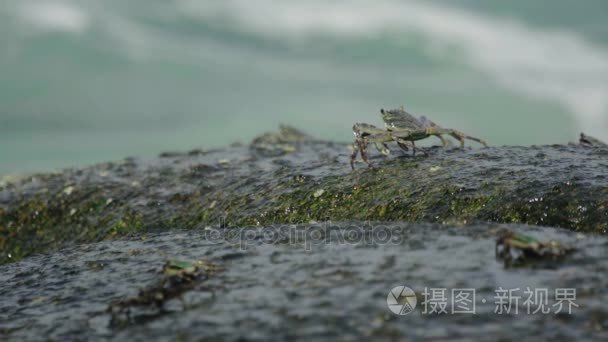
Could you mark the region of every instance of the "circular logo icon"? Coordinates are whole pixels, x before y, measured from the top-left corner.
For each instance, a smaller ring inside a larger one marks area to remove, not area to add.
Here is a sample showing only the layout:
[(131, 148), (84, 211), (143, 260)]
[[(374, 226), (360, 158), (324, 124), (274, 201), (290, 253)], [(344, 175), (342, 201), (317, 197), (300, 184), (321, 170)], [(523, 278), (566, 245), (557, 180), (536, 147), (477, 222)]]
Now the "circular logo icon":
[(387, 297), (387, 305), (390, 310), (395, 314), (400, 315), (407, 315), (415, 309), (417, 302), (417, 298), (413, 290), (408, 287), (404, 286), (398, 286), (391, 289)]

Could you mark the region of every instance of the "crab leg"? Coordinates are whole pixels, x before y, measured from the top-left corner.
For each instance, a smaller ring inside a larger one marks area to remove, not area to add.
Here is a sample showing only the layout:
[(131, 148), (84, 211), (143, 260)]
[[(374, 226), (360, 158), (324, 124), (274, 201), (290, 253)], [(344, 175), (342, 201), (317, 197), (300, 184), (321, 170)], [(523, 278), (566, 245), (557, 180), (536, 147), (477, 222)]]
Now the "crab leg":
[(404, 151), (409, 151), (409, 147), (407, 146), (406, 142), (403, 142), (397, 141), (398, 146)]
[(387, 156), (390, 154), (390, 150), (387, 144), (383, 142), (376, 142), (374, 145), (379, 152), (385, 156)]
[(425, 130), (393, 130), (391, 133), (393, 140), (397, 142), (400, 147), (405, 151), (409, 150), (408, 144), (410, 144), (412, 148), (412, 155), (415, 156), (416, 152), (416, 147), (414, 141), (420, 139), (420, 137), (424, 137), (428, 136)]
[(435, 135), (437, 136), (441, 134), (447, 134), (458, 140), (460, 143), (461, 147), (464, 147), (464, 140), (467, 139), (475, 141), (481, 144), (485, 147), (487, 147), (487, 143), (483, 140), (478, 138), (466, 135), (459, 131), (455, 130), (436, 127), (430, 127), (425, 130), (428, 135)]
[(466, 139), (478, 142), (478, 143), (483, 145), (484, 147), (488, 147), (486, 142), (484, 140), (474, 137), (466, 135), (464, 133), (454, 130), (450, 130), (453, 132), (449, 134), (455, 138), (459, 140), (461, 144), (461, 147), (464, 147), (464, 139)]
[(435, 136), (441, 140), (442, 146), (443, 147), (445, 148), (446, 147), (449, 145), (448, 141), (442, 136), (439, 134), (435, 134)]
[[(425, 116), (421, 116), (419, 119), (423, 127), (439, 129), (441, 127), (437, 125), (437, 124), (430, 120)], [(432, 134), (434, 135), (439, 139), (441, 140), (442, 146), (442, 147), (446, 148), (449, 144), (449, 143), (441, 134)]]
[(373, 167), (372, 163), (369, 161), (368, 156), (367, 150), (368, 142), (367, 138), (363, 138), (363, 139), (360, 145), (360, 151), (361, 157), (363, 160), (363, 161), (367, 163), (369, 167)]
[[(412, 156), (415, 157), (416, 153), (416, 149), (414, 141), (411, 141), (412, 146), (413, 150)], [(421, 149), (423, 150), (419, 150), (426, 156), (428, 156), (428, 154), (425, 150)]]
[(353, 145), (353, 153), (351, 154), (350, 161), (351, 167), (354, 171), (354, 163), (356, 159), (358, 153), (360, 153), (362, 160), (367, 163), (369, 167), (373, 167), (372, 163), (369, 160), (367, 150), (368, 143), (369, 143), (366, 138), (362, 138), (364, 139), (356, 139), (354, 144)]
[(357, 138), (353, 144), (353, 151), (350, 157), (350, 164), (353, 171), (354, 169), (354, 163), (359, 152), (360, 148), (360, 140), (358, 139)]

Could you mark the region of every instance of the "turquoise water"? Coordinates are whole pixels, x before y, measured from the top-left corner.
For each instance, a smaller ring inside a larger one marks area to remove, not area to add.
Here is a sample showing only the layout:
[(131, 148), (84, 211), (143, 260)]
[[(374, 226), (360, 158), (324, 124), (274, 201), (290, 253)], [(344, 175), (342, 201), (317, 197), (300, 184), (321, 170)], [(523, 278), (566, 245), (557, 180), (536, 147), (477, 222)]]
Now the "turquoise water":
[(0, 174), (43, 171), (136, 155), (151, 156), (161, 151), (220, 146), (238, 140), (245, 142), (263, 131), (272, 130), (281, 122), (295, 125), (321, 138), (350, 141), (352, 123), (358, 121), (380, 124), (379, 109), (403, 105), (411, 111), (429, 116), (444, 125), (484, 138), (495, 145), (563, 143), (575, 140), (580, 130), (608, 141), (608, 24), (608, 2), (603, 0), (503, 1), (469, 0), (416, 1), (378, 0), (374, 1), (206, 0), (3, 0), (0, 16)]

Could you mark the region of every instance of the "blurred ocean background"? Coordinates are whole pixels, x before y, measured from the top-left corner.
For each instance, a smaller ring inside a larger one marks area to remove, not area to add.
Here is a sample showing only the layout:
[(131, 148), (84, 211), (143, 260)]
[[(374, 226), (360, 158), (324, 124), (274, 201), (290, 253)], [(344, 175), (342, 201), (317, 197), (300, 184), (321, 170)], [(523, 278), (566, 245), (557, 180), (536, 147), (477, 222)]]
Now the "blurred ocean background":
[(282, 123), (294, 125), (320, 138), (350, 142), (352, 122), (380, 123), (379, 109), (404, 105), (407, 110), (432, 117), (439, 123), (486, 139), (493, 145), (519, 145), (575, 142), (580, 130), (608, 141), (608, 0), (495, 0), (254, 0), (2, 0), (0, 4), (0, 174), (45, 171), (132, 156), (153, 156), (162, 151), (217, 147), (236, 141), (248, 142), (251, 138)]

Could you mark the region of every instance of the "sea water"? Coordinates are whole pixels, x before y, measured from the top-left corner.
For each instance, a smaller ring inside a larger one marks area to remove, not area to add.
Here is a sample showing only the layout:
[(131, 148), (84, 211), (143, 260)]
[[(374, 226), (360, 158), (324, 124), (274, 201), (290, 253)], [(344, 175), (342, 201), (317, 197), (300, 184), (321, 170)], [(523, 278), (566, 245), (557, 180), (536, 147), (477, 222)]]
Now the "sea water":
[(378, 109), (404, 106), (408, 111), (429, 117), (444, 126), (486, 139), (491, 145), (520, 145), (574, 142), (580, 131), (608, 140), (608, 24), (608, 2), (601, 0), (574, 1), (400, 0), (255, 0), (3, 0), (0, 6), (0, 174), (44, 171), (136, 155), (151, 156), (163, 151), (220, 146), (236, 141), (248, 142), (251, 138), (282, 123), (293, 124), (318, 138), (349, 142), (354, 121), (382, 125)]

